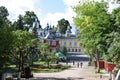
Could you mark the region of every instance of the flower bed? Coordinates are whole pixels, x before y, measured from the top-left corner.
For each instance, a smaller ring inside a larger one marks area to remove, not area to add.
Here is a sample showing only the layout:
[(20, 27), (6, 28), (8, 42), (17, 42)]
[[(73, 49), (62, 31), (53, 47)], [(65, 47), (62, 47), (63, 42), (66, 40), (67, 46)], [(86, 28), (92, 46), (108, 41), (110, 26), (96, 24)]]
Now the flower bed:
[[(52, 64), (52, 66), (51, 64), (49, 68), (47, 67), (37, 67), (39, 66), (35, 67), (33, 67), (32, 66), (31, 71), (36, 72), (56, 72), (67, 69), (71, 66), (59, 64)], [(58, 69), (59, 69), (59, 70), (58, 71)]]

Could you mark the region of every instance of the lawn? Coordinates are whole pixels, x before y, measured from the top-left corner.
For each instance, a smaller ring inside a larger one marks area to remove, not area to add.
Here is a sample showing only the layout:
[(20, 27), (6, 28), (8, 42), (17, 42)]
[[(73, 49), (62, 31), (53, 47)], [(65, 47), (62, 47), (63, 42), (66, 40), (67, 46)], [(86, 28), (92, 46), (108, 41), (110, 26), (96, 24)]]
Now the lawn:
[(31, 71), (34, 72), (56, 72), (64, 70), (69, 68), (71, 67), (67, 65), (57, 64), (50, 64), (49, 68), (44, 62), (35, 62), (33, 66), (31, 67)]

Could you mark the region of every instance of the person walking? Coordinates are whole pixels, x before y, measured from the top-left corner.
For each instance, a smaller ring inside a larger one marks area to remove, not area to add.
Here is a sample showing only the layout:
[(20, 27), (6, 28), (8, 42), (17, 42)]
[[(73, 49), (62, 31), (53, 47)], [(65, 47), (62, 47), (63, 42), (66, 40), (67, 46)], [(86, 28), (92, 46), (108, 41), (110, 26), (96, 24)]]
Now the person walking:
[(78, 61), (77, 66), (79, 69), (79, 63)]
[(80, 63), (81, 69), (83, 65), (83, 62)]
[(75, 63), (75, 61), (73, 61), (73, 66)]

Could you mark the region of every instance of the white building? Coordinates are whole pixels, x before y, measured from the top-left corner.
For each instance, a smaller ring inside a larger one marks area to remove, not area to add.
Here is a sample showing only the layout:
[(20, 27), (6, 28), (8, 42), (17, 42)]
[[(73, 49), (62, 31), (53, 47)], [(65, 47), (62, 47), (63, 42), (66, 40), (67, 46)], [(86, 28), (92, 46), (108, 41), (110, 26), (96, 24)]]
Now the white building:
[[(59, 45), (60, 47), (65, 46), (67, 49), (68, 53), (80, 54), (81, 52), (81, 50), (79, 42), (77, 38), (77, 36), (79, 33), (78, 29), (75, 33), (76, 34), (72, 34), (71, 30), (69, 26), (68, 27), (66, 31), (66, 34), (61, 34), (59, 30), (59, 29), (55, 32), (57, 33), (52, 33), (52, 31), (54, 28), (55, 27), (51, 27), (48, 23), (47, 26), (44, 28), (38, 28), (37, 26), (37, 31), (39, 40), (41, 41), (45, 39), (46, 41), (48, 37), (48, 40), (51, 40), (49, 41), (54, 40), (59, 40)], [(37, 19), (36, 22), (33, 24), (38, 24)], [(31, 29), (28, 31), (32, 31), (32, 27)], [(50, 37), (50, 33), (52, 36)], [(54, 34), (54, 37), (52, 37), (53, 36)], [(34, 25), (33, 27), (35, 27)], [(49, 38), (48, 36), (49, 34)]]

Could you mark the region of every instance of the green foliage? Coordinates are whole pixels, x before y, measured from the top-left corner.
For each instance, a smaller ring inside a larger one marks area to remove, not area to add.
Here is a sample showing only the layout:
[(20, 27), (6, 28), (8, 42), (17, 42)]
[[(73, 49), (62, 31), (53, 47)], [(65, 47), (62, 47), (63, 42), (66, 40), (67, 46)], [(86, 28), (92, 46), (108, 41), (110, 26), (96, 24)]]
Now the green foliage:
[(66, 65), (60, 67), (62, 68), (60, 69), (64, 70), (70, 68), (70, 66)]
[(26, 31), (18, 30), (13, 32), (14, 38), (13, 47), (17, 48), (18, 50), (18, 48), (21, 49), (26, 46), (30, 46), (32, 44), (31, 40), (33, 39), (33, 35), (30, 33)]
[(114, 37), (112, 43), (111, 43), (109, 48), (108, 49), (108, 50), (111, 60), (117, 64), (120, 63), (120, 33), (116, 32), (114, 32), (113, 37)]
[(107, 58), (112, 60), (112, 63), (113, 61), (116, 65), (116, 67), (119, 67), (118, 70), (120, 67), (119, 62), (120, 64), (120, 13), (119, 15), (120, 11), (120, 7), (119, 7), (115, 9), (114, 9), (111, 15), (112, 25), (111, 33), (110, 33), (106, 36), (109, 38), (107, 38), (108, 52), (109, 54), (107, 55), (111, 57)]
[(13, 37), (11, 28), (6, 25), (7, 26), (2, 26), (0, 29), (0, 36), (1, 34), (0, 39), (0, 64), (1, 62), (0, 67), (3, 67), (3, 65), (6, 65), (7, 61), (8, 63), (10, 58), (9, 54), (10, 56), (10, 51), (12, 48)]
[(19, 17), (16, 23), (16, 26), (15, 26), (17, 30), (24, 30), (23, 17), (22, 15), (19, 15)]
[(1, 34), (0, 39), (0, 64), (1, 62), (0, 66), (1, 68), (5, 65), (9, 63), (10, 59), (9, 55), (10, 53), (10, 51), (12, 47), (11, 47), (13, 40), (12, 29), (9, 23), (9, 19), (8, 21), (7, 17), (9, 14), (7, 10), (4, 6), (1, 6), (0, 9), (0, 36)]
[(6, 23), (6, 25), (7, 23), (9, 27), (11, 24), (12, 23), (8, 20), (7, 16), (8, 18), (9, 14), (7, 8), (3, 6), (0, 6), (0, 26)]
[[(81, 3), (74, 7), (73, 10), (75, 11), (76, 15), (75, 19), (74, 17), (74, 22), (78, 29), (80, 30), (80, 34), (78, 36), (79, 41), (80, 39), (80, 44), (84, 52), (91, 56), (92, 55), (97, 54), (97, 55), (93, 56), (98, 60), (101, 58), (99, 57), (103, 57), (105, 60), (114, 62), (117, 66), (120, 62), (120, 54), (119, 56), (120, 50), (120, 32), (120, 7), (113, 10), (112, 14), (109, 14), (107, 11), (107, 5), (104, 1), (98, 2), (91, 1), (87, 1), (82, 3)], [(97, 59), (98, 57), (99, 59)], [(92, 54), (91, 53), (92, 51)]]
[[(23, 15), (24, 25), (28, 25), (27, 26), (25, 26), (29, 28), (33, 26), (33, 22), (36, 20), (33, 18), (38, 16), (32, 11), (26, 11), (24, 17)], [(40, 24), (39, 27), (41, 27)]]
[(53, 25), (53, 31), (51, 32), (55, 33), (56, 33), (56, 32), (58, 28), (59, 27), (54, 27)]
[(77, 14), (75, 18), (74, 17), (74, 22), (77, 27), (80, 31), (80, 35), (79, 33), (78, 38), (80, 40), (80, 44), (84, 51), (88, 53), (86, 54), (89, 54), (90, 50), (94, 52), (94, 54), (95, 54), (101, 51), (101, 52), (105, 52), (104, 51), (105, 48), (104, 48), (106, 45), (105, 38), (105, 34), (107, 34), (107, 31), (110, 23), (109, 22), (110, 16), (107, 12), (106, 7), (106, 3), (104, 2), (96, 2), (88, 1), (82, 4), (79, 4), (75, 7), (73, 9), (76, 13)]
[(5, 6), (0, 6), (0, 18), (3, 18), (4, 22), (6, 20), (8, 15), (9, 15), (7, 8), (3, 7)]
[[(65, 34), (68, 26), (70, 26), (70, 24), (68, 20), (65, 20), (64, 18), (60, 20), (59, 20), (57, 25), (59, 29), (62, 34)], [(71, 26), (71, 28), (72, 28), (72, 27)]]
[(13, 47), (11, 50), (12, 54), (9, 56), (13, 59), (11, 59), (12, 63), (14, 60), (14, 64), (18, 65), (19, 62), (19, 66), (23, 69), (23, 65), (25, 64), (25, 60), (28, 60), (27, 56), (31, 53), (28, 53), (28, 47), (33, 45), (34, 41), (35, 41), (33, 35), (30, 33), (26, 31), (18, 30), (16, 31), (11, 32), (13, 33), (14, 39), (12, 43), (12, 47)]
[(62, 46), (61, 51), (64, 55), (67, 55), (67, 48), (64, 46)]

